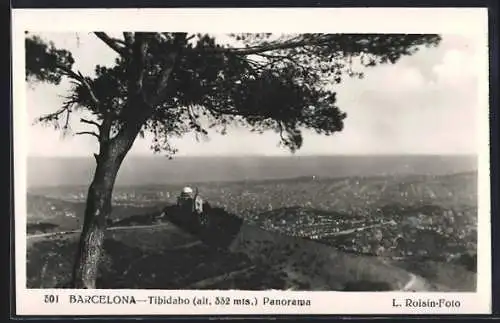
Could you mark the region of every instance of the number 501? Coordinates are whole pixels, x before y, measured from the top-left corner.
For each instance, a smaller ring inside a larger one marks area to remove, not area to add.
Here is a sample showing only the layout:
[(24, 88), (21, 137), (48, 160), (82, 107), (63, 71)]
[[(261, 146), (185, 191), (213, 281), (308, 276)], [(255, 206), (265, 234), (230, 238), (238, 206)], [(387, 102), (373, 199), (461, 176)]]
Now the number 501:
[(50, 294), (51, 295), (44, 295), (44, 303), (58, 303), (59, 300), (58, 295), (54, 295)]

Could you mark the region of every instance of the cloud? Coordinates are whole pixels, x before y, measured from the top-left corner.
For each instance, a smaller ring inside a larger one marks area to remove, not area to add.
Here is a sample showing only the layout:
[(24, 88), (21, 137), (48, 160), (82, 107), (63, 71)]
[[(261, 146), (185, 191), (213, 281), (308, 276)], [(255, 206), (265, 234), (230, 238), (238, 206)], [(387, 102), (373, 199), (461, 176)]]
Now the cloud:
[(340, 106), (347, 111), (349, 119), (346, 125), (346, 133), (354, 136), (354, 132), (363, 139), (359, 150), (386, 152), (471, 153), (476, 152), (477, 135), (476, 120), (478, 112), (477, 79), (477, 72), (474, 68), (474, 63), (478, 53), (471, 48), (475, 41), (466, 42), (463, 38), (452, 36), (450, 40), (445, 37), (444, 48), (434, 49), (424, 49), (412, 57), (404, 58), (398, 63), (367, 71), (365, 80), (348, 82), (339, 92)]
[(445, 53), (441, 64), (434, 66), (433, 70), (441, 82), (454, 86), (469, 82), (476, 79), (476, 71), (477, 65), (474, 63), (475, 59), (475, 55), (471, 55), (466, 52), (460, 51), (456, 49), (451, 49)]

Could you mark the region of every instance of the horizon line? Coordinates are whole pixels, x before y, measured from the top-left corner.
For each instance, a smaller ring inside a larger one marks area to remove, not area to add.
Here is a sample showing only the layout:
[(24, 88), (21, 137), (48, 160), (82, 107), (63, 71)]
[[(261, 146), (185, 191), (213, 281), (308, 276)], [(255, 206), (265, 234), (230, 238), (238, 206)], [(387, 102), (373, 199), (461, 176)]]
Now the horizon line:
[[(364, 157), (368, 156), (371, 157), (412, 156), (478, 156), (478, 153), (356, 153), (352, 154), (346, 153), (340, 153), (338, 154), (308, 154), (296, 155), (292, 154), (288, 155), (277, 155), (255, 154), (250, 154), (244, 155), (240, 154), (230, 155), (226, 154), (222, 155), (186, 155), (172, 156), (172, 159), (183, 158), (238, 158), (259, 157), (286, 158), (309, 157)], [(27, 158), (93, 158), (94, 157), (90, 154), (88, 155), (76, 155), (72, 156), (68, 155), (57, 155), (53, 156), (39, 155), (28, 155)], [(126, 158), (167, 158), (167, 156), (161, 155), (144, 155), (130, 155)]]

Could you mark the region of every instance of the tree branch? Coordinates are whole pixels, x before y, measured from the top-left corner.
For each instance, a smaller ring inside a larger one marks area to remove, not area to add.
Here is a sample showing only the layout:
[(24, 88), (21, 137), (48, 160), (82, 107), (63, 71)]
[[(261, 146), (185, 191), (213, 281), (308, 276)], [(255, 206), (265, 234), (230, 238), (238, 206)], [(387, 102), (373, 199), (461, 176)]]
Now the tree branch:
[[(109, 139), (111, 127), (111, 119), (109, 115), (105, 114), (103, 117), (103, 120), (101, 124), (95, 121), (90, 120), (83, 118), (80, 119), (80, 122), (87, 124), (89, 124), (97, 127), (99, 131), (99, 133), (92, 133), (93, 135), (97, 135), (98, 138), (100, 143), (102, 143), (108, 141)], [(86, 134), (90, 134), (90, 133), (86, 133)], [(79, 133), (82, 134), (84, 133)]]
[(68, 109), (66, 109), (66, 115), (65, 122), (63, 128), (63, 130), (65, 130), (69, 129), (69, 124), (71, 111), (68, 107)]
[(61, 117), (63, 113), (66, 113), (66, 118), (65, 123), (61, 129), (65, 130), (69, 128), (69, 121), (70, 115), (72, 111), (71, 109), (76, 103), (71, 97), (68, 101), (64, 102), (62, 107), (55, 112), (40, 116), (40, 117), (35, 120), (34, 124), (41, 123), (45, 123), (54, 122), (54, 126), (58, 129), (60, 128), (59, 123)]
[(142, 91), (144, 75), (145, 74), (146, 56), (148, 45), (146, 34), (142, 33), (135, 33), (134, 37), (134, 41), (132, 47), (132, 59), (129, 63), (129, 67), (131, 71), (130, 76), (130, 81), (133, 88), (132, 93), (137, 94)]
[(160, 102), (166, 90), (169, 78), (176, 64), (177, 58), (181, 51), (183, 45), (186, 41), (187, 33), (176, 33), (174, 37), (173, 45), (173, 49), (166, 57), (165, 67), (160, 75), (156, 91), (156, 96), (153, 102)]
[(277, 123), (279, 131), (279, 135), (282, 142), (282, 143), (286, 143), (287, 141), (283, 134), (284, 133), (284, 129), (281, 121), (277, 121)]
[[(129, 41), (133, 41), (130, 47), (130, 54), (126, 58), (127, 79), (126, 77), (128, 97), (127, 103), (122, 112), (122, 120), (127, 123), (135, 124), (144, 118), (148, 112), (150, 105), (143, 89), (143, 84), (146, 71), (146, 59), (149, 43), (148, 41), (151, 36), (151, 33), (137, 32), (133, 34), (127, 34), (126, 39)], [(108, 121), (107, 125), (111, 130), (111, 125)]]
[(194, 114), (194, 113), (191, 106), (189, 105), (187, 108), (188, 115), (190, 119), (194, 124), (198, 124), (198, 121)]
[(98, 134), (94, 132), (90, 131), (84, 131), (80, 132), (76, 132), (75, 135), (89, 135), (94, 136), (99, 140), (100, 138)]
[(98, 123), (94, 121), (82, 118), (81, 117), (80, 122), (96, 126), (96, 127), (100, 128), (101, 125)]
[(133, 33), (129, 32), (123, 32), (124, 40), (125, 38), (125, 43), (129, 46), (131, 46), (132, 45), (134, 40), (133, 35)]
[(77, 73), (68, 68), (63, 65), (57, 65), (57, 69), (58, 67), (62, 72), (64, 74), (71, 78), (72, 78), (78, 81), (87, 88), (88, 91), (94, 104), (99, 104), (99, 101), (96, 96), (90, 84), (84, 76), (79, 72)]
[(34, 124), (46, 122), (56, 120), (58, 120), (61, 114), (65, 112), (67, 109), (68, 108), (64, 107), (55, 112), (40, 116), (41, 117), (36, 118)]
[(307, 40), (293, 41), (281, 42), (260, 46), (249, 47), (241, 48), (226, 48), (218, 47), (220, 48), (199, 49), (205, 53), (224, 53), (240, 55), (248, 55), (264, 53), (264, 52), (276, 50), (297, 48), (309, 45), (320, 45), (329, 43), (332, 40), (328, 39), (318, 39), (312, 40)]
[(107, 35), (106, 33), (102, 32), (94, 32), (95, 35), (100, 39), (109, 47), (122, 56), (126, 56), (127, 52), (125, 47), (120, 47), (119, 42), (112, 38)]
[(196, 141), (200, 141), (198, 133), (202, 133), (202, 134), (206, 135), (206, 131), (203, 127), (199, 122), (198, 119), (198, 115), (193, 111), (192, 106), (187, 106), (187, 110), (189, 118), (191, 122), (190, 122), (195, 131), (195, 135)]
[(299, 63), (293, 55), (273, 55), (261, 53), (257, 54), (255, 54), (264, 58), (268, 59), (271, 64), (273, 64), (277, 62), (281, 62), (285, 60), (287, 60), (294, 64), (298, 67), (303, 70), (307, 70), (306, 66), (305, 68), (301, 63)]

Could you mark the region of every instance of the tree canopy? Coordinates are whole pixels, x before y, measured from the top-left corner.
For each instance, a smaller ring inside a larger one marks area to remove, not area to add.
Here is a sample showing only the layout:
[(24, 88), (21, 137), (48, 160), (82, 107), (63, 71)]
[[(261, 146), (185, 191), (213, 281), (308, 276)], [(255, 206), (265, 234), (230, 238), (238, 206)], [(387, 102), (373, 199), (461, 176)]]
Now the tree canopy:
[(119, 38), (113, 38), (104, 33), (96, 32), (96, 36), (119, 55), (112, 67), (96, 65), (95, 76), (87, 77), (73, 69), (74, 59), (70, 51), (56, 48), (52, 42), (30, 33), (26, 34), (26, 81), (59, 84), (63, 77), (68, 77), (73, 85), (63, 106), (53, 113), (39, 117), (39, 121), (65, 129), (73, 112), (80, 109), (90, 112), (94, 118), (80, 121), (97, 127), (97, 131), (79, 132), (96, 136), (101, 144), (115, 137), (134, 120), (141, 120), (139, 134), (153, 134), (152, 150), (172, 155), (177, 150), (170, 145), (169, 138), (191, 132), (205, 137), (209, 127), (225, 135), (229, 124), (240, 124), (255, 132), (274, 130), (279, 136), (281, 144), (294, 151), (300, 148), (303, 142), (301, 129), (310, 129), (320, 134), (329, 135), (342, 130), (346, 114), (336, 106), (335, 84), (339, 84), (346, 77), (363, 77), (362, 68), (397, 62), (401, 57), (413, 54), (423, 46), (436, 46), (441, 38), (437, 35), (380, 34), (313, 34), (275, 35), (267, 33), (226, 35), (233, 41), (217, 42), (217, 36), (206, 34), (168, 33), (125, 33)]

